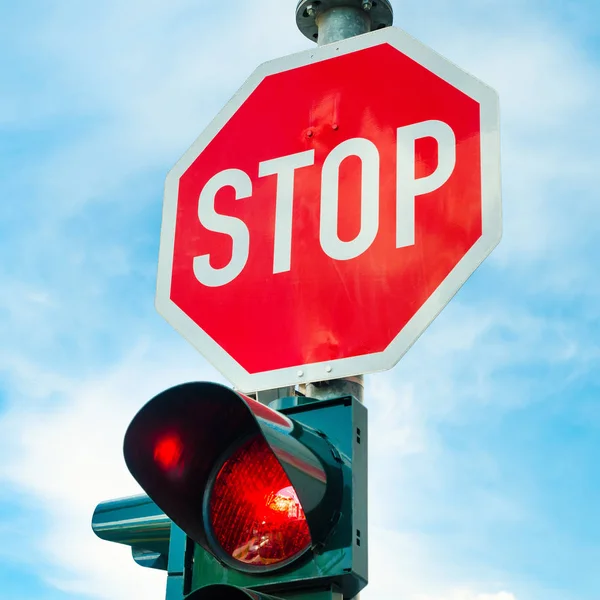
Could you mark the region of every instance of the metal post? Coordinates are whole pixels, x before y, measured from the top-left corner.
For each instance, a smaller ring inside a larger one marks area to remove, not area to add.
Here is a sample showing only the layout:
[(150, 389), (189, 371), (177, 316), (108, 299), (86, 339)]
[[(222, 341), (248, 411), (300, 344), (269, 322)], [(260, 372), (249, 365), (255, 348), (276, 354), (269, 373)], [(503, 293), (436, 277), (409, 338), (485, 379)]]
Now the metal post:
[[(301, 33), (321, 46), (359, 35), (391, 25), (393, 21), (393, 10), (388, 0), (379, 0), (375, 3), (371, 0), (300, 0), (296, 10), (296, 21)], [(306, 396), (323, 400), (347, 394), (353, 395), (362, 403), (364, 398), (364, 378), (362, 374), (353, 377), (310, 383), (306, 385)]]
[(331, 8), (317, 14), (315, 19), (318, 30), (318, 35), (317, 42), (320, 46), (332, 43), (371, 31), (371, 19), (369, 13), (361, 8), (352, 6), (340, 6)]
[(312, 398), (323, 400), (347, 395), (351, 395), (361, 402), (363, 402), (364, 392), (364, 375), (357, 375), (357, 376), (339, 379), (335, 379), (318, 382), (308, 383), (306, 386), (306, 396)]
[(380, 29), (392, 25), (393, 19), (393, 11), (389, 0), (299, 0), (296, 11), (296, 20), (298, 28), (305, 36), (321, 45), (327, 44)]
[[(393, 10), (388, 0), (323, 0), (300, 0), (296, 10), (296, 21), (301, 32), (320, 46), (333, 43), (391, 25), (393, 21)], [(310, 383), (306, 385), (306, 395), (311, 398), (315, 398), (323, 400), (347, 394), (354, 395), (360, 402), (364, 402), (364, 375), (358, 375), (353, 377)], [(352, 600), (360, 600), (359, 594)]]

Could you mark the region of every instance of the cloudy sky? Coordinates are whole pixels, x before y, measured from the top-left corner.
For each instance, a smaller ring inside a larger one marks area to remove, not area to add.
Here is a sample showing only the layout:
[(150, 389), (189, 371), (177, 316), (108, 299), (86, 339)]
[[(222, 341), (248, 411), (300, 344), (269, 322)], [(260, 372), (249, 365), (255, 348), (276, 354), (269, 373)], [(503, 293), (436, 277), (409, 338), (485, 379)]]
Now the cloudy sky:
[[(171, 167), (259, 62), (311, 47), (294, 25), (294, 0), (211, 2), (207, 0), (24, 0), (3, 5), (0, 23), (0, 593), (2, 600), (94, 598), (103, 600), (164, 599), (164, 575), (134, 565), (128, 549), (96, 539), (88, 525), (96, 503), (140, 491), (124, 466), (120, 443), (129, 420), (148, 398), (171, 384), (198, 379), (222, 379), (156, 312), (153, 305), (164, 177)], [(366, 400), (370, 413), (370, 582), (361, 600), (597, 600), (600, 595), (600, 401), (599, 155), (600, 15), (593, 1), (397, 0), (395, 23), (495, 88), (500, 96), (502, 113), (504, 236), (500, 245), (393, 371), (367, 378)]]

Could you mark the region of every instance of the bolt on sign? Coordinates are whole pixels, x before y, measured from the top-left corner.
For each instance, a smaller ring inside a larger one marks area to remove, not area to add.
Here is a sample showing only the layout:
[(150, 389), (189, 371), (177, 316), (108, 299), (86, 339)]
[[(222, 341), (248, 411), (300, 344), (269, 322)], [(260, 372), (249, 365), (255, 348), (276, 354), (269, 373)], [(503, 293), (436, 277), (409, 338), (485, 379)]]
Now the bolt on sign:
[(390, 369), (398, 361), (501, 239), (501, 210), (499, 112), (496, 92), (397, 28), (388, 28), (261, 64), (169, 173), (166, 180), (156, 302), (158, 312), (243, 392)]

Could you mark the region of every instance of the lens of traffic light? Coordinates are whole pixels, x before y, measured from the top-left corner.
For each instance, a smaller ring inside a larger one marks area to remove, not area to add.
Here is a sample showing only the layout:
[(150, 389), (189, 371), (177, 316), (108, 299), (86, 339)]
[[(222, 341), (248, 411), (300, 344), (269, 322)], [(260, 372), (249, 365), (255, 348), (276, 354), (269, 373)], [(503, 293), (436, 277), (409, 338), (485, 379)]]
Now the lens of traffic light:
[(262, 436), (255, 436), (245, 442), (227, 458), (217, 473), (212, 486), (208, 503), (208, 515), (214, 538), (228, 558), (250, 568), (256, 567), (283, 566), (303, 553), (311, 544), (311, 537), (303, 509), (293, 486), (273, 452)]

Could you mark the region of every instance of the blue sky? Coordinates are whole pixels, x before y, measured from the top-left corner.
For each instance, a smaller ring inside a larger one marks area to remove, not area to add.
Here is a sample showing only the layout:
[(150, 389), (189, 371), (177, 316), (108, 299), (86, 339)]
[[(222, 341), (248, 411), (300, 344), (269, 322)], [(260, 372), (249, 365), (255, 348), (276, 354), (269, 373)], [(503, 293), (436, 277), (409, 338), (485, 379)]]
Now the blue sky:
[[(169, 169), (259, 62), (311, 47), (295, 27), (293, 0), (215, 3), (192, 0), (105, 0), (99, 3), (24, 0), (3, 7), (0, 38), (0, 599), (164, 598), (164, 575), (134, 565), (127, 549), (95, 539), (88, 524), (97, 501), (138, 492), (122, 461), (121, 444), (125, 427), (138, 408), (157, 391), (180, 381), (221, 377), (157, 315), (153, 307), (163, 183)], [(362, 600), (596, 600), (600, 595), (600, 470), (600, 286), (599, 117), (600, 59), (598, 7), (592, 2), (437, 0), (426, 2), (394, 2), (396, 24), (498, 90), (502, 109), (504, 240), (394, 370), (368, 378), (366, 399), (370, 413), (370, 582)]]

